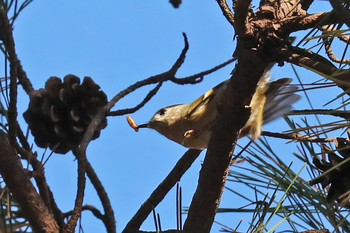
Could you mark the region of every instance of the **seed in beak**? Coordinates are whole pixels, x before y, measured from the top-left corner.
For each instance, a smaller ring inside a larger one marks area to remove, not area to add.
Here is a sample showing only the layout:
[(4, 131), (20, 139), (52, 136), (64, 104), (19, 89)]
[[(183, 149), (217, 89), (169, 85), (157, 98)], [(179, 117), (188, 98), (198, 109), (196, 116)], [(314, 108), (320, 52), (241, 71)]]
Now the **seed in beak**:
[(129, 125), (137, 132), (139, 128), (139, 127), (134, 120), (129, 114), (126, 118)]

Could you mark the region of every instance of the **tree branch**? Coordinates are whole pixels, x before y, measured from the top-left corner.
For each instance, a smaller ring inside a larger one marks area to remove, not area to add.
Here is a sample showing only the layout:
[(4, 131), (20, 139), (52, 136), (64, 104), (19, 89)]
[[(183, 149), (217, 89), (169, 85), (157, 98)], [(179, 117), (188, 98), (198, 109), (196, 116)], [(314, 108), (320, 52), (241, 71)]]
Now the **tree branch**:
[(81, 216), (82, 206), (84, 195), (86, 180), (85, 174), (87, 161), (86, 156), (86, 146), (85, 148), (74, 150), (73, 152), (77, 159), (78, 163), (77, 193), (76, 195), (74, 208), (72, 212), (71, 218), (69, 219), (67, 223), (64, 227), (62, 231), (65, 233), (71, 233), (75, 232), (75, 228), (77, 224), (77, 222), (80, 216)]
[(26, 215), (27, 220), (28, 219), (33, 230), (38, 233), (51, 232), (49, 233), (59, 232), (59, 228), (54, 218), (31, 182), (27, 174), (25, 173), (19, 158), (10, 143), (6, 134), (2, 131), (0, 131), (0, 172), (10, 190)]
[(233, 26), (234, 26), (234, 15), (230, 9), (226, 1), (227, 0), (216, 0), (223, 14), (229, 23)]
[(234, 18), (234, 25), (235, 31), (238, 36), (244, 35), (248, 29), (249, 25), (250, 26), (247, 22), (248, 12), (251, 4), (251, 0), (236, 0), (234, 3), (234, 13), (235, 11)]
[[(193, 84), (198, 83), (199, 80), (203, 80), (203, 76), (207, 75), (216, 71), (231, 63), (237, 59), (231, 58), (225, 62), (214, 67), (210, 69), (190, 76), (181, 78), (174, 78), (171, 80), (175, 83), (180, 84)], [(135, 112), (145, 105), (157, 92), (161, 86), (163, 82), (159, 82), (157, 86), (149, 92), (143, 101), (135, 107), (133, 108), (122, 109), (114, 111), (107, 113), (108, 116), (116, 116), (128, 114)]]
[(288, 113), (288, 115), (308, 115), (312, 114), (313, 116), (314, 114), (329, 115), (339, 117), (341, 117), (347, 120), (350, 120), (350, 111), (343, 110), (325, 109), (306, 109), (302, 110), (294, 110)]
[(350, 28), (350, 14), (349, 3), (346, 2), (348, 1), (338, 0), (329, 0), (329, 1), (331, 4), (338, 17), (341, 18), (344, 23)]
[[(115, 103), (128, 94), (132, 92), (138, 88), (143, 86), (155, 83), (163, 82), (168, 80), (175, 81), (179, 81), (174, 77), (177, 71), (184, 62), (186, 53), (189, 47), (186, 35), (183, 33), (185, 45), (179, 57), (170, 70), (166, 72), (159, 75), (153, 76), (145, 80), (140, 81), (132, 85), (126, 89), (122, 91), (112, 98), (112, 100), (107, 103), (106, 106), (98, 111), (95, 116), (92, 120), (87, 129), (80, 144), (74, 152), (74, 153), (78, 160), (78, 189), (75, 204), (74, 210), (72, 216), (69, 220), (64, 230), (67, 232), (73, 232), (77, 220), (81, 213), (82, 203), (84, 194), (85, 182), (85, 171), (87, 162), (86, 155), (86, 149), (93, 136), (96, 129), (105, 118), (106, 114), (115, 104)], [(191, 80), (193, 83), (201, 81)]]
[(286, 53), (282, 53), (286, 61), (296, 65), (304, 67), (309, 68), (322, 74), (329, 75), (331, 75), (338, 70), (330, 61), (318, 54), (312, 52), (312, 51), (293, 46), (288, 50), (284, 52)]
[[(327, 55), (329, 59), (336, 63), (340, 63), (341, 64), (350, 62), (350, 59), (338, 58), (336, 57), (332, 48), (331, 45), (332, 40), (328, 40), (331, 38), (327, 37), (323, 37), (323, 42), (325, 46), (324, 47)], [(330, 32), (338, 29), (332, 26), (323, 26), (322, 29), (323, 29), (323, 33), (325, 33), (325, 31)], [(349, 44), (350, 40), (349, 36), (345, 35), (338, 36), (338, 38), (342, 41)], [(346, 52), (345, 50), (344, 53)]]
[(0, 9), (0, 39), (4, 42), (5, 46), (6, 49), (9, 55), (10, 61), (11, 64), (16, 63), (16, 71), (17, 77), (19, 81), (23, 88), (26, 92), (28, 95), (33, 89), (33, 87), (24, 70), (16, 54), (15, 47), (15, 45), (12, 32), (12, 27), (7, 17), (6, 11), (2, 9)]
[(190, 149), (182, 156), (175, 166), (168, 175), (158, 186), (152, 193), (148, 199), (144, 202), (137, 212), (128, 223), (124, 230), (123, 229), (123, 233), (133, 233), (138, 231), (141, 225), (154, 208), (162, 201), (165, 196), (174, 185), (179, 181), (182, 176), (188, 169), (199, 155), (201, 151), (199, 150)]
[(309, 230), (301, 232), (299, 233), (329, 233), (331, 232), (327, 229), (317, 229), (315, 230)]
[[(261, 135), (265, 136), (278, 138), (285, 139), (300, 141), (305, 142), (326, 143), (324, 142), (334, 142), (338, 139), (336, 138), (323, 138), (313, 137), (296, 133), (286, 133), (288, 134), (278, 133), (274, 132), (262, 131)], [(344, 138), (344, 140), (349, 141), (350, 141), (349, 139)]]
[(140, 103), (136, 106), (132, 108), (120, 109), (121, 110), (112, 111), (107, 114), (109, 116), (118, 116), (133, 113), (140, 109), (141, 108), (157, 93), (160, 88), (162, 84), (162, 82), (159, 82), (155, 88), (150, 91), (141, 103)]
[(195, 84), (202, 80), (204, 76), (214, 72), (222, 68), (236, 60), (235, 58), (232, 58), (210, 69), (193, 75), (181, 78), (176, 78), (172, 80), (174, 83), (179, 84)]
[(19, 62), (14, 55), (16, 54), (13, 54), (9, 53), (10, 65), (10, 99), (8, 111), (9, 136), (10, 140), (10, 141), (13, 147), (16, 143), (17, 123), (17, 67)]
[[(88, 210), (92, 212), (95, 217), (103, 221), (104, 217), (104, 216), (95, 206), (89, 205), (86, 205), (82, 206), (82, 208), (83, 212), (84, 210)], [(67, 217), (72, 215), (73, 213), (73, 211), (70, 211), (63, 214), (64, 219), (65, 218), (67, 218)]]
[(286, 61), (291, 63), (308, 69), (314, 72), (335, 82), (338, 87), (342, 88), (345, 92), (349, 94), (350, 82), (350, 69), (346, 70), (341, 70), (336, 68), (330, 61), (323, 57), (318, 54), (312, 52), (312, 51), (292, 46), (288, 49), (280, 52), (281, 57)]
[[(97, 175), (89, 162), (87, 162), (86, 169), (86, 173), (87, 175), (94, 187), (97, 192), (101, 202), (104, 209), (104, 214), (102, 219), (108, 233), (115, 233), (116, 231), (116, 226), (114, 212), (110, 202), (109, 198), (105, 189)], [(94, 215), (97, 217), (95, 214)]]
[(44, 168), (41, 162), (37, 160), (36, 156), (32, 153), (31, 152), (24, 149), (18, 145), (16, 147), (17, 152), (25, 159), (30, 163), (33, 168), (33, 173), (35, 181), (40, 193), (40, 195), (46, 205), (49, 209), (49, 211), (53, 213), (56, 221), (61, 229), (64, 225), (63, 217), (61, 211), (58, 207), (55, 201), (52, 193), (46, 181), (45, 172), (44, 173)]
[(342, 64), (345, 63), (349, 63), (350, 61), (350, 59), (337, 58), (335, 55), (330, 43), (330, 41), (329, 43), (326, 39), (323, 40), (325, 45), (325, 50), (327, 54), (327, 55), (333, 62)]
[(319, 12), (321, 13), (310, 14), (299, 16), (288, 17), (284, 19), (281, 19), (279, 32), (283, 35), (289, 35), (290, 33), (302, 30), (306, 30), (311, 28), (320, 27), (324, 25), (328, 25), (330, 20), (326, 19), (330, 19), (332, 14), (334, 13), (328, 12)]
[(258, 82), (269, 65), (259, 54), (255, 49), (247, 49), (243, 40), (238, 39), (237, 48), (235, 54), (238, 58), (238, 62), (231, 78), (230, 86), (224, 94), (222, 99), (218, 104), (218, 115), (215, 123), (213, 127), (207, 151), (200, 174), (197, 190), (194, 195), (188, 212), (188, 216), (184, 225), (184, 231), (192, 233), (206, 233), (210, 231), (222, 194), (231, 162), (233, 149), (236, 144), (240, 130), (245, 124), (250, 114), (250, 109), (247, 108), (254, 93)]

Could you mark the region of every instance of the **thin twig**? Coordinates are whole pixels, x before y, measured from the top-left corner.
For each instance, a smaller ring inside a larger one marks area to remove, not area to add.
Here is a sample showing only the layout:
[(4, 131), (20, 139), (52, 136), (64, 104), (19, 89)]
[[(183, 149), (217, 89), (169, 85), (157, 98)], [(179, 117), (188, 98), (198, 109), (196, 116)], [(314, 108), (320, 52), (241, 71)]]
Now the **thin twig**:
[(149, 198), (145, 201), (133, 217), (128, 223), (122, 233), (133, 233), (138, 231), (141, 225), (154, 208), (162, 201), (165, 196), (174, 185), (179, 181), (182, 176), (188, 169), (199, 155), (201, 151), (199, 150), (190, 149), (182, 156), (175, 166), (168, 175), (158, 186), (152, 193)]
[(6, 11), (2, 9), (0, 9), (0, 26), (2, 29), (0, 32), (0, 39), (4, 41), (5, 46), (10, 58), (10, 63), (11, 61), (15, 61), (17, 65), (16, 66), (17, 77), (19, 81), (23, 88), (26, 92), (28, 95), (33, 89), (33, 87), (24, 70), (16, 54), (15, 47), (15, 45), (12, 33), (12, 27), (9, 22), (7, 16)]
[[(163, 73), (156, 75), (135, 83), (117, 94), (113, 97), (105, 107), (105, 112), (107, 112), (121, 99), (135, 90), (141, 87), (148, 85), (166, 81), (170, 80), (176, 82), (181, 81), (174, 77), (177, 71), (180, 67), (184, 61), (186, 53), (189, 47), (189, 46), (186, 34), (185, 33), (183, 34), (184, 38), (185, 45), (180, 55), (174, 64), (171, 68), (171, 69)], [(195, 77), (191, 80), (187, 80), (191, 83), (194, 82), (198, 82)]]
[[(279, 133), (266, 131), (262, 131), (261, 135), (265, 136), (278, 138), (285, 139), (300, 141), (305, 142), (326, 143), (324, 142), (334, 142), (338, 139), (336, 138), (323, 138), (313, 137), (296, 133), (289, 133), (283, 134), (285, 133)], [(345, 138), (343, 140), (350, 141), (349, 139)]]
[(40, 195), (48, 208), (52, 211), (56, 220), (60, 227), (63, 227), (64, 223), (61, 210), (58, 207), (53, 197), (53, 195), (47, 183), (43, 164), (40, 162), (32, 152), (25, 149), (21, 147), (17, 144), (16, 147), (17, 152), (21, 155), (22, 158), (27, 160), (31, 165), (33, 168), (33, 176), (36, 182), (36, 184), (39, 190)]
[[(188, 83), (193, 84), (197, 83), (202, 80), (204, 76), (214, 72), (237, 60), (236, 58), (232, 58), (210, 69), (193, 75), (181, 78), (177, 78), (175, 82), (175, 80), (171, 80), (178, 84), (186, 84)], [(191, 79), (193, 81), (195, 81), (195, 83), (191, 83)]]
[(306, 109), (302, 110), (294, 110), (288, 113), (288, 115), (305, 115), (314, 114), (329, 115), (339, 117), (341, 117), (345, 119), (350, 119), (350, 111), (339, 110), (329, 109)]
[(106, 114), (109, 116), (118, 116), (133, 113), (140, 109), (141, 108), (157, 93), (160, 88), (162, 84), (162, 82), (159, 82), (155, 88), (150, 91), (141, 103), (140, 103), (136, 106), (132, 108), (120, 109), (121, 110), (112, 111)]
[(86, 153), (86, 148), (81, 149), (79, 148), (78, 150), (74, 150), (73, 152), (77, 159), (78, 163), (78, 176), (77, 193), (76, 195), (74, 208), (72, 212), (71, 218), (68, 220), (67, 224), (63, 227), (62, 232), (67, 233), (71, 233), (75, 232), (75, 227), (76, 229), (77, 222), (81, 215), (83, 201), (85, 188), (86, 180), (85, 174), (87, 161), (85, 153)]
[(189, 47), (186, 35), (183, 33), (185, 44), (185, 46), (177, 60), (170, 70), (164, 73), (154, 76), (142, 81), (136, 83), (114, 96), (111, 101), (109, 101), (103, 109), (100, 109), (92, 120), (87, 129), (80, 144), (74, 152), (74, 154), (78, 160), (78, 188), (75, 203), (75, 205), (72, 216), (68, 221), (68, 222), (64, 229), (65, 232), (73, 232), (81, 212), (82, 203), (84, 195), (85, 181), (85, 172), (87, 162), (86, 153), (86, 149), (94, 134), (96, 129), (105, 118), (106, 114), (115, 104), (115, 103), (128, 94), (141, 87), (149, 84), (163, 82), (167, 80), (173, 80), (176, 73), (184, 61), (186, 53)]
[[(199, 82), (202, 81), (204, 76), (214, 72), (222, 68), (236, 60), (235, 58), (231, 58), (223, 63), (216, 66), (208, 70), (189, 76), (181, 78), (175, 78), (171, 80), (175, 83), (180, 84), (194, 84)], [(157, 86), (149, 92), (143, 101), (135, 107), (134, 108), (130, 108), (113, 111), (112, 111), (106, 114), (109, 116), (116, 116), (128, 114), (132, 113), (138, 110), (146, 104), (157, 92), (162, 84), (162, 82), (159, 82)]]
[(9, 56), (10, 62), (10, 99), (8, 111), (8, 115), (9, 133), (10, 140), (12, 145), (16, 145), (17, 119), (17, 70), (18, 62), (14, 56), (10, 54)]
[(230, 9), (226, 1), (227, 0), (216, 0), (223, 14), (229, 23), (233, 26), (234, 26), (234, 15)]
[[(94, 216), (99, 219), (103, 221), (104, 220), (104, 216), (95, 206), (89, 205), (86, 205), (82, 206), (82, 211), (87, 210), (91, 211)], [(68, 211), (70, 212), (63, 213), (63, 217), (66, 218), (72, 215), (73, 213), (73, 211)]]
[(314, 230), (309, 230), (301, 232), (298, 233), (329, 233), (331, 232), (327, 229), (318, 229)]
[(87, 162), (86, 169), (86, 173), (88, 177), (93, 185), (98, 195), (104, 209), (104, 216), (102, 219), (108, 233), (115, 233), (116, 231), (116, 226), (114, 212), (110, 201), (106, 191), (100, 180), (89, 162)]
[(11, 144), (15, 146), (16, 131), (17, 123), (16, 118), (17, 120), (17, 70), (19, 65), (19, 61), (16, 54), (14, 42), (12, 34), (12, 28), (9, 23), (5, 10), (0, 9), (0, 26), (2, 26), (2, 39), (4, 43), (6, 49), (4, 51), (8, 53), (8, 57), (10, 64), (10, 100), (9, 104), (8, 115), (9, 133)]
[(50, 209), (54, 215), (55, 219), (60, 227), (61, 228), (63, 227), (64, 223), (61, 210), (58, 207), (55, 201), (52, 193), (47, 183), (43, 164), (37, 159), (36, 155), (32, 153), (30, 148), (19, 126), (17, 128), (17, 135), (22, 143), (23, 148), (17, 144), (16, 147), (17, 152), (21, 155), (22, 158), (27, 160), (29, 164), (33, 167), (34, 174), (34, 178), (37, 186), (39, 190), (40, 195), (45, 203)]
[[(180, 230), (172, 229), (168, 230), (162, 230), (161, 233), (182, 233), (185, 231)], [(144, 231), (141, 230), (133, 232), (134, 233), (159, 233), (159, 231)]]
[[(341, 64), (350, 62), (350, 59), (344, 59), (344, 57), (340, 58), (337, 58), (335, 55), (331, 46), (332, 39), (332, 35), (331, 33), (328, 37), (326, 33), (327, 32), (329, 32), (328, 34), (333, 31), (337, 31), (338, 30), (335, 26), (331, 25), (332, 26), (328, 25), (322, 27), (323, 33), (324, 36), (326, 34), (326, 37), (322, 37), (324, 45), (326, 46), (324, 46), (327, 56), (334, 62), (339, 63)], [(346, 35), (335, 35), (335, 36), (348, 45), (350, 41), (350, 37)], [(343, 53), (343, 57), (346, 52), (346, 47)], [(330, 39), (331, 37), (331, 41)]]
[(184, 32), (183, 34), (185, 45), (180, 55), (174, 64), (168, 72), (169, 75), (170, 73), (170, 79), (175, 78), (175, 75), (177, 71), (181, 66), (184, 63), (187, 51), (188, 51), (189, 47), (188, 39), (186, 34)]
[(334, 53), (330, 43), (326, 38), (323, 39), (325, 46), (324, 45), (325, 49), (327, 55), (332, 61), (337, 63), (341, 63), (341, 64), (350, 62), (350, 59), (347, 59), (337, 58)]
[(44, 228), (48, 232), (57, 233), (60, 231), (56, 221), (50, 211), (37, 192), (26, 172), (25, 172), (21, 163), (16, 153), (16, 149), (11, 145), (8, 139), (8, 135), (4, 132), (0, 130), (0, 172), (7, 186), (21, 207), (29, 221), (34, 232), (43, 232)]

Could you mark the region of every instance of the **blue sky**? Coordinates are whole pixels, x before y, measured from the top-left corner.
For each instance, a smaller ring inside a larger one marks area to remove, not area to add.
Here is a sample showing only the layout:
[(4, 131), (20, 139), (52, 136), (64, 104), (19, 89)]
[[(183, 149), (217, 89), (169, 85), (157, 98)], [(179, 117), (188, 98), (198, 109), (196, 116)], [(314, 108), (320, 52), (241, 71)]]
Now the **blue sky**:
[[(32, 81), (35, 88), (41, 88), (50, 76), (62, 77), (71, 73), (80, 77), (91, 76), (107, 95), (109, 99), (122, 90), (135, 82), (168, 70), (177, 58), (184, 46), (182, 32), (187, 33), (190, 46), (185, 62), (176, 76), (183, 77), (208, 69), (231, 58), (235, 45), (232, 27), (227, 23), (215, 1), (186, 1), (176, 10), (166, 1), (149, 0), (117, 1), (50, 0), (42, 1), (36, 0), (25, 9), (16, 22), (14, 31), (17, 53), (28, 76)], [(115, 211), (118, 233), (122, 230), (126, 224), (144, 201), (169, 172), (186, 149), (151, 130), (141, 130), (136, 134), (128, 125), (124, 117), (108, 117), (108, 128), (103, 130), (100, 137), (88, 146), (88, 158), (105, 186)], [(233, 64), (211, 75), (207, 76), (203, 82), (194, 86), (188, 85), (182, 86), (171, 83), (165, 83), (159, 92), (144, 108), (132, 115), (138, 124), (144, 123), (161, 107), (173, 104), (190, 102), (210, 88), (228, 78)], [(52, 156), (45, 167), (48, 182), (61, 209), (67, 211), (73, 208), (76, 189), (76, 163), (72, 154)], [(180, 181), (183, 191), (183, 205), (188, 207), (195, 189), (204, 154), (203, 152)], [(161, 217), (163, 229), (176, 228), (175, 209), (175, 188), (156, 209)], [(116, 104), (114, 110), (126, 107), (132, 107), (142, 100), (151, 87), (146, 87), (131, 94)], [(84, 232), (104, 232), (104, 226), (89, 213), (83, 213)], [(288, 65), (274, 69), (271, 76), (276, 79), (287, 76), (295, 77)], [(91, 185), (88, 183), (84, 203), (101, 206)], [(233, 227), (237, 224), (241, 217), (228, 214), (219, 214), (217, 219)], [(245, 204), (232, 201), (232, 195), (225, 192), (221, 207), (238, 207)], [(266, 130), (277, 131), (282, 127), (287, 128), (284, 121), (280, 120), (266, 126)], [(142, 227), (143, 230), (154, 230), (153, 219), (149, 217)], [(26, 110), (29, 99), (24, 94), (19, 104), (20, 111)], [(317, 95), (319, 107), (330, 97)], [(307, 106), (302, 99), (295, 107), (301, 109)], [(314, 74), (302, 73), (313, 81), (318, 79)], [(220, 227), (214, 223), (213, 232), (217, 232)], [(334, 93), (328, 93), (335, 96), (338, 92), (334, 89)], [(35, 147), (40, 153), (44, 150)]]

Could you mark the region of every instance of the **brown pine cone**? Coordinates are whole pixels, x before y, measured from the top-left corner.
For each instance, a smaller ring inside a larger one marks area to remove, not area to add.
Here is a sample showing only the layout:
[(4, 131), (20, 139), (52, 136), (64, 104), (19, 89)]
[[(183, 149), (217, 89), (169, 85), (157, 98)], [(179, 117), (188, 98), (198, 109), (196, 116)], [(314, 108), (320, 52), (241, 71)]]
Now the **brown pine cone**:
[[(32, 92), (30, 96), (30, 101), (28, 109), (23, 115), (31, 130), (37, 145), (44, 148), (48, 147), (56, 153), (65, 153), (79, 145), (88, 126), (95, 115), (107, 102), (107, 97), (97, 84), (89, 77), (85, 77), (81, 85), (79, 78), (71, 74), (64, 77), (63, 84), (60, 78), (56, 77), (50, 77), (47, 81), (44, 88)], [(100, 134), (100, 130), (107, 126), (107, 120), (105, 119), (97, 128), (92, 139), (96, 139)]]

